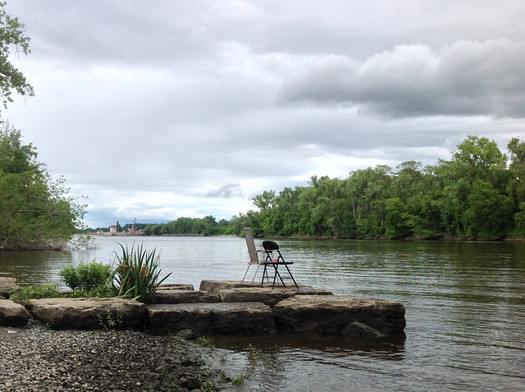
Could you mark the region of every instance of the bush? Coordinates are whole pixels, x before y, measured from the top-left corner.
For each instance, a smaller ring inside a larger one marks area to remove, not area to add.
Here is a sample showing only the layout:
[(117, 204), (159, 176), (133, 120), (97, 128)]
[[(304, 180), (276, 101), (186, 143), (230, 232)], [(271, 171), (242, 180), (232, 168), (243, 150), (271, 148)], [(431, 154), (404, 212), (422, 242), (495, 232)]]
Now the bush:
[(55, 298), (63, 296), (58, 291), (57, 285), (44, 285), (42, 286), (29, 286), (21, 287), (11, 293), (10, 299), (15, 302), (26, 306), (31, 299), (50, 298)]
[(131, 249), (125, 248), (119, 243), (122, 252), (120, 256), (115, 251), (117, 265), (113, 273), (112, 282), (119, 296), (129, 296), (137, 300), (145, 303), (149, 301), (160, 284), (171, 275), (171, 273), (160, 279), (161, 270), (159, 266), (160, 255), (156, 255), (156, 248), (152, 251), (144, 250), (142, 243), (139, 247), (132, 246)]
[(67, 286), (74, 290), (80, 290), (91, 291), (109, 285), (112, 274), (111, 266), (93, 262), (88, 264), (81, 264), (77, 267), (71, 266), (63, 268), (59, 273)]

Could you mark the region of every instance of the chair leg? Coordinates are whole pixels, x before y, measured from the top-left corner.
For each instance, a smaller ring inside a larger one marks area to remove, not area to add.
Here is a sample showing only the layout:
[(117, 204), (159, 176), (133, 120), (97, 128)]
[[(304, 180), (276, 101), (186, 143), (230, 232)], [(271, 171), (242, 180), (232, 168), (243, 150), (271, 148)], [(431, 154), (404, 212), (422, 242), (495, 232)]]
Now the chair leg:
[(285, 266), (287, 270), (289, 275), (293, 281), (296, 288), (298, 289), (298, 286), (292, 274), (291, 273), (291, 272), (286, 264), (285, 265)]
[(259, 263), (257, 266), (257, 268), (254, 275), (253, 276), (252, 281), (253, 283), (255, 279), (259, 269), (260, 265)]
[(247, 274), (251, 266), (251, 264), (249, 264), (241, 281), (242, 282), (244, 282)]

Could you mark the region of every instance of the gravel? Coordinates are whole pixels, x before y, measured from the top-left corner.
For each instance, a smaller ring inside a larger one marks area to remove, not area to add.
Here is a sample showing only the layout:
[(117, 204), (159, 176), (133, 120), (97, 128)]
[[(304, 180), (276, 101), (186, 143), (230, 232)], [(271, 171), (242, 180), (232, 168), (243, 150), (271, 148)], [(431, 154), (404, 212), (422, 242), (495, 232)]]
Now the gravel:
[(220, 372), (209, 368), (203, 358), (204, 349), (196, 343), (172, 336), (153, 336), (137, 331), (58, 331), (45, 328), (39, 325), (35, 325), (21, 329), (0, 327), (0, 392), (28, 391), (108, 391), (112, 392), (153, 391), (216, 391), (222, 389)]

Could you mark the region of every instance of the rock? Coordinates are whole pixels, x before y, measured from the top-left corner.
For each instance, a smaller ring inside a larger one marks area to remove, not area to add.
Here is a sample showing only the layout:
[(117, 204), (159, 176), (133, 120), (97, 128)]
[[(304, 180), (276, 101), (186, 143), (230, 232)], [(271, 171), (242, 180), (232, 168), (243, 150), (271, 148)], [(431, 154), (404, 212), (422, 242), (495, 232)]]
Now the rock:
[(241, 288), (256, 287), (260, 287), (260, 283), (255, 282), (227, 281), (222, 281), (202, 280), (200, 286), (200, 291), (207, 291), (212, 293), (217, 294), (222, 290), (226, 289)]
[(22, 327), (27, 325), (29, 318), (29, 312), (21, 305), (9, 300), (5, 299), (0, 299), (0, 326)]
[(297, 291), (297, 295), (333, 295), (333, 292), (327, 290), (321, 289), (317, 289), (310, 286), (299, 285), (299, 289)]
[(194, 286), (191, 284), (161, 284), (157, 289), (157, 291), (162, 290), (194, 290)]
[(152, 298), (151, 301), (152, 304), (166, 304), (189, 303), (208, 303), (219, 302), (219, 298), (218, 295), (203, 291), (192, 291), (188, 290), (172, 289), (165, 288), (157, 291)]
[(345, 327), (341, 330), (341, 334), (346, 337), (377, 338), (381, 338), (386, 335), (376, 329), (371, 327), (364, 323), (357, 321), (355, 321)]
[(18, 289), (18, 285), (16, 284), (16, 280), (15, 278), (5, 277), (0, 277), (0, 296), (5, 296), (3, 297), (9, 298), (10, 291), (11, 292), (15, 290)]
[(190, 304), (155, 304), (146, 306), (149, 328), (149, 332), (153, 334), (164, 334), (189, 329), (198, 335), (229, 334), (236, 335), (269, 334), (275, 333), (275, 321), (271, 309), (262, 303), (242, 302), (244, 303), (212, 303)]
[(323, 334), (337, 334), (350, 333), (355, 326), (348, 330), (347, 326), (357, 321), (363, 323), (387, 336), (402, 334), (406, 324), (404, 306), (398, 302), (382, 300), (331, 296), (324, 296), (298, 295), (291, 298), (285, 299), (274, 306), (273, 310), (278, 331), (295, 332), (309, 332)]
[(236, 288), (220, 290), (219, 294), (221, 302), (260, 302), (272, 307), (277, 303), (284, 299), (295, 296), (298, 290), (290, 289), (274, 288), (250, 287), (248, 288)]
[(30, 310), (35, 318), (55, 329), (143, 329), (145, 322), (145, 305), (134, 300), (119, 298), (50, 298), (31, 300), (29, 304)]
[(176, 336), (186, 340), (193, 340), (197, 339), (198, 336), (191, 330), (190, 329), (187, 329), (179, 331), (176, 334)]

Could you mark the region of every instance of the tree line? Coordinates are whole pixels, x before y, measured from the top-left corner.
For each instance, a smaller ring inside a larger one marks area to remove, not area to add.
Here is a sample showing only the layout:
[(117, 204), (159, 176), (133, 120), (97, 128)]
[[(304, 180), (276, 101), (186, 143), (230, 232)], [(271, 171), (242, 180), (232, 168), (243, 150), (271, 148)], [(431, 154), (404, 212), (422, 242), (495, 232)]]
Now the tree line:
[(269, 189), (253, 198), (255, 209), (219, 222), (212, 216), (201, 218), (181, 218), (165, 224), (144, 224), (144, 235), (196, 234), (209, 235), (241, 234), (243, 227), (251, 227), (257, 237), (281, 236), (322, 237), (354, 239), (463, 239), (495, 240), (525, 237), (525, 143), (514, 137), (508, 144), (508, 155), (502, 153), (495, 142), (484, 137), (469, 136), (453, 150), (451, 160), (439, 160), (436, 165), (423, 167), (420, 162), (408, 161), (402, 163), (394, 169), (385, 165), (350, 172), (347, 178), (311, 177), (308, 186), (282, 189), (279, 193)]

